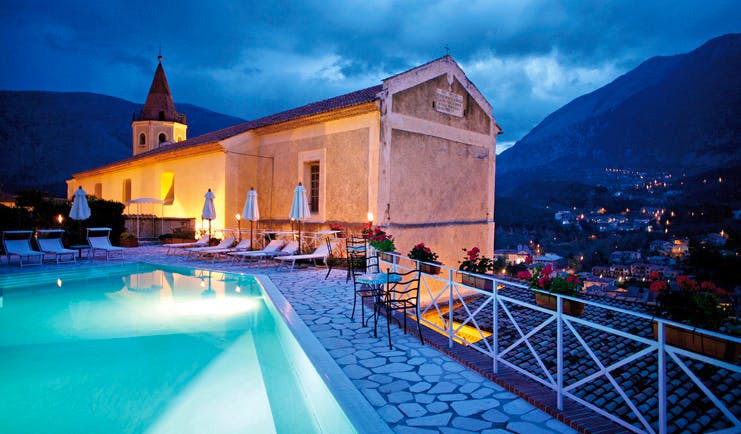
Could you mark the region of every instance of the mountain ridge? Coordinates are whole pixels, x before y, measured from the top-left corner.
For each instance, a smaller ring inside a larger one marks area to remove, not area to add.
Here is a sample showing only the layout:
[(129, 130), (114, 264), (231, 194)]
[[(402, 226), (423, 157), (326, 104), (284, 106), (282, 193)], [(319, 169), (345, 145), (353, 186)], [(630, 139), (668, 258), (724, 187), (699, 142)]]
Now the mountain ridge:
[(738, 162), (741, 154), (738, 148), (741, 112), (741, 34), (729, 34), (712, 39), (689, 53), (653, 57), (599, 89), (576, 98), (548, 116), (516, 144), (497, 157), (497, 192), (512, 193), (523, 178), (534, 176), (557, 179), (576, 176), (586, 176), (605, 167), (634, 167), (694, 173)]
[[(88, 92), (24, 91), (0, 91), (0, 149), (4, 154), (13, 156), (12, 164), (0, 165), (0, 190), (10, 193), (29, 188), (44, 190), (61, 197), (66, 195), (66, 181), (75, 173), (132, 156), (131, 122), (133, 113), (138, 112), (143, 105), (112, 96)], [(193, 137), (243, 122), (240, 118), (222, 114), (187, 103), (177, 103), (178, 110), (188, 115), (188, 136)]]

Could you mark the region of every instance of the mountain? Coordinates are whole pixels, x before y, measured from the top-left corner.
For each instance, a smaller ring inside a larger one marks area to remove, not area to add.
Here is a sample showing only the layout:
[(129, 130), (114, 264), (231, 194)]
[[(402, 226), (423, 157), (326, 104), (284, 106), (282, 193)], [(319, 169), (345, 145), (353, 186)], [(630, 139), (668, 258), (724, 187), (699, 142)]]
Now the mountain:
[[(131, 126), (132, 114), (141, 110), (142, 105), (121, 99), (100, 94), (27, 91), (0, 91), (0, 150), (7, 160), (0, 167), (0, 190), (12, 193), (25, 188), (41, 189), (62, 197), (66, 195), (66, 180), (74, 173), (102, 165), (131, 156)], [(217, 113), (191, 104), (177, 104), (178, 111), (186, 114), (188, 119), (188, 136), (192, 137), (239, 123), (245, 120)]]
[(545, 180), (585, 179), (604, 171), (605, 167), (642, 169), (693, 174), (718, 168), (739, 165), (741, 134), (741, 34), (729, 34), (711, 40), (689, 53), (666, 57), (654, 57), (600, 89), (575, 99), (547, 117), (520, 141), (497, 157), (497, 194), (510, 194), (529, 179), (536, 177)]

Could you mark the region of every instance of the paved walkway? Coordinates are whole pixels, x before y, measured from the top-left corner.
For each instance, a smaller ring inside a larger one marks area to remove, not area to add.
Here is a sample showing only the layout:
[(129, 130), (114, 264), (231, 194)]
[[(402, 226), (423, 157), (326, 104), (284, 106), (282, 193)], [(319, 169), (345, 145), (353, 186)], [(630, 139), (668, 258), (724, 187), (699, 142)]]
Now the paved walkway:
[[(278, 271), (272, 267), (236, 266), (200, 261), (185, 261), (183, 256), (164, 256), (164, 249), (158, 246), (147, 246), (127, 250), (126, 261), (144, 261), (184, 265), (220, 270), (261, 274), (267, 274), (333, 358), (376, 410), (395, 432), (406, 434), (445, 433), (570, 433), (575, 431), (540, 410), (428, 345), (422, 345), (417, 338), (403, 333), (396, 323), (392, 324), (393, 351), (388, 348), (385, 319), (379, 321), (379, 338), (374, 338), (372, 327), (363, 327), (357, 316), (354, 321), (349, 318), (352, 302), (352, 284), (345, 284), (345, 270), (333, 271), (329, 279), (323, 280), (327, 270), (303, 269), (292, 272)], [(37, 268), (1, 265), (0, 273), (27, 272)], [(46, 265), (61, 268), (89, 266), (90, 262), (84, 261), (78, 265)]]

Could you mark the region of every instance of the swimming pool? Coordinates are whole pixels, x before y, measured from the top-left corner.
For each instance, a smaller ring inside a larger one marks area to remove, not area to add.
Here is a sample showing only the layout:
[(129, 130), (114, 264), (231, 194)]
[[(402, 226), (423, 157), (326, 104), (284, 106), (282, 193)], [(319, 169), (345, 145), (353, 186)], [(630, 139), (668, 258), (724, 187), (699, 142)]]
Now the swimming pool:
[[(349, 388), (341, 382), (332, 384), (339, 376), (336, 372), (318, 372), (283, 320), (265, 290), (271, 290), (253, 276), (141, 263), (1, 276), (0, 333), (0, 424), (3, 432), (217, 432), (341, 433), (386, 430), (371, 419), (369, 427), (358, 425), (357, 415), (371, 409), (355, 401), (350, 412), (356, 427), (330, 391), (323, 378), (336, 390)], [(328, 354), (321, 369), (332, 369)], [(316, 346), (310, 346), (314, 364), (318, 356)]]

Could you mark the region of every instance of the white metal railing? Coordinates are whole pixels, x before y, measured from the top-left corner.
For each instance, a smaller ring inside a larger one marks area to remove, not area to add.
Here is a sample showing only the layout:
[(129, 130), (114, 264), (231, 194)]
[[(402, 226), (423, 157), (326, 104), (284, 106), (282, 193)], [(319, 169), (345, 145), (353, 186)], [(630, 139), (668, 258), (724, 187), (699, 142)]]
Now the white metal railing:
[[(737, 360), (731, 363), (666, 344), (666, 326), (693, 330), (688, 326), (654, 317), (648, 314), (579, 298), (556, 295), (556, 311), (532, 304), (529, 286), (494, 276), (484, 276), (493, 282), (493, 292), (467, 286), (455, 280), (457, 276), (468, 273), (441, 265), (442, 275), (423, 274), (420, 286), (420, 317), (423, 324), (447, 337), (450, 348), (456, 341), (492, 358), (492, 370), (496, 374), (505, 366), (553, 390), (556, 394), (557, 407), (562, 411), (564, 398), (571, 399), (634, 432), (666, 433), (678, 417), (667, 410), (670, 387), (678, 379), (688, 394), (691, 386), (701, 398), (692, 400), (693, 410), (705, 406), (705, 414), (715, 414), (714, 423), (723, 420), (726, 424), (714, 432), (737, 432), (741, 430), (739, 397), (741, 367)], [(600, 400), (591, 399), (578, 389), (592, 387), (611, 387), (622, 406), (618, 411)], [(714, 370), (716, 377), (731, 378), (731, 395), (722, 399), (719, 392), (703, 381)], [(585, 304), (585, 312), (591, 312), (594, 321), (564, 314), (563, 306), (565, 299)], [(419, 262), (392, 253), (391, 263), (385, 261), (393, 271), (419, 268)], [(734, 337), (703, 330), (703, 334), (741, 344), (741, 338)], [(580, 362), (572, 362), (573, 354), (565, 355), (566, 345), (579, 349)], [(642, 366), (638, 376), (631, 374), (627, 370), (633, 363)], [(656, 339), (646, 329), (651, 322), (656, 322)], [(621, 345), (603, 347), (608, 338), (619, 340)], [(639, 399), (646, 391), (656, 391), (644, 399)], [(548, 344), (555, 345), (555, 355), (548, 351)], [(671, 407), (676, 410), (679, 403), (675, 400)], [(598, 318), (605, 318), (604, 323), (596, 322)]]

